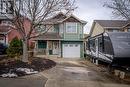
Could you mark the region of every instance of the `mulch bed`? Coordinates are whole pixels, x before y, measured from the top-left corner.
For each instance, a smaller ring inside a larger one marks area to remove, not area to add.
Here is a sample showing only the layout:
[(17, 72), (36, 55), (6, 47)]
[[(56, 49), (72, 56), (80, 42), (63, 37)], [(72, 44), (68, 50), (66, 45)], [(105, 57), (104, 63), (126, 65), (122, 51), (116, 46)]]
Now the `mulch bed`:
[(1, 62), (0, 60), (0, 75), (8, 73), (14, 73), (18, 75), (16, 76), (25, 76), (26, 74), (26, 73), (22, 71), (18, 71), (17, 69), (19, 68), (30, 69), (30, 70), (39, 72), (44, 70), (49, 69), (55, 66), (57, 64), (55, 62), (49, 59), (34, 57), (36, 58), (31, 58), (33, 59), (29, 62), (31, 63), (26, 63), (19, 60), (9, 59), (4, 60)]
[(49, 59), (37, 58), (33, 58), (32, 62), (31, 63), (32, 66), (34, 66), (34, 70), (42, 71), (43, 70), (49, 69), (57, 65), (56, 64), (54, 61), (53, 61)]

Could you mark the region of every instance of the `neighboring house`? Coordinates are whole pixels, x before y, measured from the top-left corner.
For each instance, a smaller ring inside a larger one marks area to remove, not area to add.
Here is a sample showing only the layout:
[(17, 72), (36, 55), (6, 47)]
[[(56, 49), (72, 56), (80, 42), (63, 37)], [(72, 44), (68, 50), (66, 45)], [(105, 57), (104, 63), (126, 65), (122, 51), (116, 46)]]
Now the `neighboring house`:
[(35, 41), (36, 41), (35, 50), (38, 53), (36, 54), (51, 55), (57, 55), (58, 57), (71, 58), (79, 58), (84, 56), (83, 41), (84, 36), (83, 32), (83, 28), (86, 23), (86, 22), (79, 19), (73, 15), (66, 16), (66, 15), (60, 12), (60, 13), (55, 16), (44, 21), (42, 25), (43, 25), (43, 28), (47, 29), (49, 28), (48, 32), (44, 34), (43, 35), (36, 38)]
[[(0, 0), (0, 42), (5, 44), (9, 45), (10, 41), (15, 37), (19, 37), (17, 38), (22, 39), (19, 33), (16, 29), (14, 25), (12, 23), (12, 19), (14, 18), (13, 5), (14, 0)], [(29, 31), (28, 29), (30, 29), (30, 20), (26, 18), (25, 17), (24, 25), (26, 33), (30, 32)], [(29, 43), (30, 46), (32, 41), (32, 40), (30, 40)]]
[[(13, 38), (18, 37), (20, 39), (22, 39), (19, 33), (16, 29), (14, 25), (13, 27), (12, 20), (7, 18), (5, 19), (6, 18), (2, 19), (1, 17), (0, 22), (0, 43), (4, 43), (3, 44), (9, 45), (9, 44), (12, 40)], [(26, 32), (27, 34), (29, 31), (27, 29), (29, 29), (30, 25), (30, 20), (26, 19), (25, 20), (24, 27), (26, 27)], [(29, 44), (30, 46), (32, 42), (33, 44), (32, 40), (29, 40)]]
[[(11, 30), (12, 27), (8, 26), (4, 26), (0, 25), (0, 43), (2, 43), (8, 45), (9, 43), (12, 39), (14, 35), (14, 34), (11, 33), (15, 33), (15, 30), (14, 32), (12, 31)], [(13, 36), (12, 37), (12, 35), (13, 35)]]
[(12, 26), (12, 20), (11, 20), (13, 17), (13, 11), (12, 10), (13, 6), (12, 8), (13, 4), (12, 6), (13, 0), (1, 0), (0, 3), (0, 43), (2, 43), (8, 45), (11, 40), (15, 37), (18, 36), (19, 37), (20, 36), (16, 30), (13, 30), (14, 26)]
[(95, 36), (104, 32), (130, 32), (130, 22), (125, 20), (94, 20), (94, 21), (91, 28), (90, 35), (91, 37)]

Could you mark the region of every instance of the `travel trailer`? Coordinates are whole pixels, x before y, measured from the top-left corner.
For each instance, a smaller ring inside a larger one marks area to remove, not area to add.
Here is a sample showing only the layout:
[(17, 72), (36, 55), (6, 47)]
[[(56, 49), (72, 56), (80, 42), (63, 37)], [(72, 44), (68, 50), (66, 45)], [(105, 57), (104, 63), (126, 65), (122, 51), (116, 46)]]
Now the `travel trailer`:
[(115, 65), (118, 66), (130, 66), (130, 32), (107, 32), (109, 33), (104, 33), (97, 35), (93, 37), (89, 37), (87, 43), (87, 47), (86, 54), (90, 56), (91, 56), (92, 59), (98, 60), (109, 63), (110, 65), (115, 66)]

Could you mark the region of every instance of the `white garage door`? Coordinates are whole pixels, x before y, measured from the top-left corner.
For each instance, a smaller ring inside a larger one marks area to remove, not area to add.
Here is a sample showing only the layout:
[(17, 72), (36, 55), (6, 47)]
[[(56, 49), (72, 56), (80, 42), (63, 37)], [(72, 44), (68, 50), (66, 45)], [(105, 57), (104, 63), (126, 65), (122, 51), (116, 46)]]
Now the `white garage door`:
[(65, 44), (61, 45), (63, 46), (63, 57), (66, 58), (80, 58), (80, 44)]

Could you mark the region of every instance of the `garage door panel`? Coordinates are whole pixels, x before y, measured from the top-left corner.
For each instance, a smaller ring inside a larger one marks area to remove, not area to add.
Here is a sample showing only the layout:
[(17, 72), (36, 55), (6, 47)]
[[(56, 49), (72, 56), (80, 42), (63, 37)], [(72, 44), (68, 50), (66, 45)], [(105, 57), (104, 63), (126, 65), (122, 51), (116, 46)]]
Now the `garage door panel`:
[(80, 56), (80, 44), (63, 44), (63, 57), (66, 58), (79, 58)]

